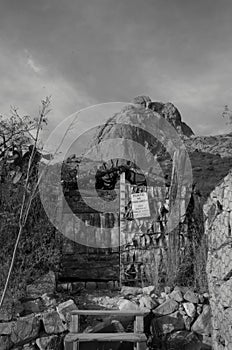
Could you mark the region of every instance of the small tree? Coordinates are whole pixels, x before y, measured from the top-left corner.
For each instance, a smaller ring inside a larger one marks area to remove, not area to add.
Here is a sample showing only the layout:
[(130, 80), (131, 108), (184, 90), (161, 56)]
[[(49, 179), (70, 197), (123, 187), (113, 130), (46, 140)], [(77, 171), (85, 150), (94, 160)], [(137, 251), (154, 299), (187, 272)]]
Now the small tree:
[[(37, 118), (25, 117), (21, 117), (18, 113), (16, 109), (13, 109), (13, 115), (9, 119), (1, 117), (0, 122), (0, 133), (3, 156), (2, 157), (4, 163), (5, 153), (10, 147), (14, 146), (22, 148), (28, 144), (33, 142), (33, 148), (28, 162), (24, 182), (18, 186), (18, 190), (16, 195), (19, 194), (17, 207), (13, 208), (7, 208), (9, 200), (12, 196), (9, 196), (6, 208), (5, 208), (4, 204), (1, 209), (1, 217), (4, 218), (4, 214), (7, 218), (12, 214), (14, 215), (10, 217), (10, 221), (14, 220), (14, 226), (17, 231), (17, 237), (15, 243), (7, 277), (5, 282), (5, 286), (2, 295), (0, 303), (0, 308), (4, 300), (13, 268), (15, 261), (16, 254), (20, 239), (25, 229), (28, 219), (29, 213), (32, 207), (33, 201), (37, 195), (37, 190), (40, 178), (34, 178), (32, 184), (30, 175), (33, 167), (33, 158), (36, 152), (37, 146), (38, 145), (40, 132), (44, 124), (47, 123), (47, 115), (49, 111), (50, 99), (48, 98), (42, 101), (42, 105)], [(1, 225), (1, 229), (0, 233), (4, 235), (4, 226)], [(14, 196), (14, 203), (16, 201)], [(7, 189), (7, 186), (3, 187)]]

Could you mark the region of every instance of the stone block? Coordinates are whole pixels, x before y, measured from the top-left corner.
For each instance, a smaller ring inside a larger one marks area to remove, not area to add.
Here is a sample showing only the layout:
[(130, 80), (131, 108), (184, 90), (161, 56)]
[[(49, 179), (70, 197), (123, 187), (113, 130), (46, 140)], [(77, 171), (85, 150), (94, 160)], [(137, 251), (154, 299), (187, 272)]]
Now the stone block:
[(173, 290), (170, 294), (170, 298), (178, 302), (182, 302), (183, 300), (183, 296), (181, 290)]
[(184, 295), (184, 299), (189, 302), (193, 303), (197, 303), (195, 304), (199, 303), (199, 299), (198, 294), (193, 292), (194, 291), (188, 290)]
[(177, 310), (177, 312), (167, 315), (153, 319), (151, 323), (151, 327), (154, 328), (154, 331), (158, 329), (163, 333), (161, 334), (167, 334), (177, 330), (182, 330), (185, 328), (185, 324), (182, 316)]
[(177, 302), (175, 300), (171, 299), (170, 299), (168, 300), (167, 300), (162, 304), (158, 306), (158, 307), (154, 309), (154, 313), (156, 314), (165, 315), (171, 314), (177, 310), (179, 306)]
[(202, 335), (210, 335), (212, 330), (211, 317), (211, 310), (209, 305), (204, 305), (202, 313), (200, 314), (192, 326), (192, 331)]
[(34, 339), (38, 336), (40, 328), (40, 322), (39, 318), (32, 314), (32, 315), (27, 316), (20, 318), (15, 322), (13, 322), (11, 336), (11, 341), (15, 344), (20, 344), (30, 340)]
[(47, 312), (42, 315), (42, 319), (44, 327), (45, 330), (47, 334), (56, 334), (61, 333), (67, 330), (67, 326), (63, 323), (57, 311), (50, 311), (52, 312)]
[(183, 306), (187, 315), (192, 318), (194, 318), (194, 317), (196, 313), (196, 309), (194, 304), (190, 302), (186, 302), (182, 304), (184, 305)]

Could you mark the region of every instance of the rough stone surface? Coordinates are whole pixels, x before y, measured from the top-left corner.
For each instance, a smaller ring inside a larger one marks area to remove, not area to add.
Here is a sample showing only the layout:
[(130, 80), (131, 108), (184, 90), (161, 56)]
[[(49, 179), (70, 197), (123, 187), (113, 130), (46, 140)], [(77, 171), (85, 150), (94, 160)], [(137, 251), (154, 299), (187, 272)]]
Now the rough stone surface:
[(171, 103), (170, 102), (166, 103), (156, 102), (152, 102), (148, 104), (148, 108), (152, 109), (153, 111), (158, 113), (171, 124), (176, 129), (178, 133), (182, 134), (188, 137), (193, 136), (194, 134), (192, 130), (186, 123), (182, 122), (180, 113), (178, 109)]
[(198, 303), (199, 301), (199, 299), (198, 294), (193, 292), (194, 291), (188, 290), (184, 295), (184, 299), (189, 302), (194, 303)]
[(170, 314), (174, 312), (178, 309), (178, 303), (174, 300), (172, 299), (168, 299), (170, 300), (167, 300), (162, 304), (157, 307), (154, 311), (156, 314), (165, 315), (166, 315)]
[(202, 313), (199, 316), (195, 322), (192, 327), (192, 331), (196, 332), (196, 333), (204, 335), (210, 335), (211, 333), (211, 313), (210, 306), (208, 305), (204, 305)]
[[(230, 172), (212, 192), (204, 207), (204, 211), (206, 219), (205, 224), (205, 232), (208, 237), (208, 249), (207, 272), (209, 288), (209, 298), (212, 314), (212, 341), (213, 349), (218, 350), (228, 350), (232, 349), (232, 329), (231, 325), (232, 315), (232, 232), (232, 173)], [(215, 208), (213, 212), (212, 208)]]
[(170, 298), (171, 298), (178, 302), (182, 302), (183, 300), (183, 296), (181, 291), (179, 290), (173, 290), (170, 294)]
[(142, 293), (143, 292), (142, 288), (134, 287), (123, 286), (121, 289), (121, 293), (123, 296), (127, 296), (132, 295), (134, 296)]
[(71, 318), (71, 312), (78, 309), (73, 300), (70, 299), (62, 303), (57, 306), (57, 311), (62, 321), (66, 323), (68, 327), (68, 329), (70, 324)]
[(148, 294), (149, 295), (153, 293), (155, 289), (155, 287), (153, 286), (146, 286), (148, 287), (143, 287), (142, 291), (143, 291), (144, 294)]
[(183, 318), (183, 317), (178, 311), (176, 312), (171, 314), (156, 318), (152, 321), (152, 327), (157, 328), (163, 333), (161, 334), (167, 334), (173, 332), (173, 331), (182, 330), (185, 328), (185, 324)]
[(14, 344), (18, 344), (26, 342), (36, 338), (38, 336), (40, 327), (40, 322), (39, 318), (34, 315), (30, 315), (18, 319), (17, 321), (12, 324), (11, 340)]
[(133, 302), (132, 302), (128, 300), (122, 299), (124, 300), (120, 300), (118, 305), (119, 309), (120, 310), (135, 311), (139, 309), (138, 305)]
[(56, 349), (56, 350), (60, 349), (60, 345), (61, 346), (59, 337), (55, 335), (50, 335), (52, 336), (43, 337), (36, 339), (36, 344), (40, 350), (45, 350)]
[(194, 317), (196, 313), (196, 309), (194, 304), (190, 302), (185, 302), (187, 303), (183, 303), (183, 306), (185, 310), (187, 315), (192, 318)]
[(166, 349), (169, 350), (201, 350), (202, 348), (202, 344), (198, 337), (192, 332), (184, 331), (178, 331), (168, 336), (166, 344)]
[(140, 308), (154, 309), (158, 304), (154, 301), (153, 300), (150, 296), (146, 295), (142, 296), (139, 300), (139, 304)]
[(53, 311), (49, 312), (47, 312), (42, 315), (42, 318), (45, 330), (47, 334), (56, 334), (61, 333), (67, 330), (67, 326), (63, 323), (58, 313), (59, 312)]

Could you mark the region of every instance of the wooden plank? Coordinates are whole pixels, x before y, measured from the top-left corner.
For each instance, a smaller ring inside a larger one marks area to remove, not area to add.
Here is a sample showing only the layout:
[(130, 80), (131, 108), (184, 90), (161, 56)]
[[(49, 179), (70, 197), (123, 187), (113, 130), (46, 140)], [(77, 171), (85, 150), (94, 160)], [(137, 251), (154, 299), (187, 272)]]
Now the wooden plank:
[(79, 341), (80, 342), (89, 342), (93, 341), (112, 342), (116, 341), (121, 342), (121, 341), (128, 342), (145, 342), (147, 338), (146, 338), (145, 334), (127, 333), (83, 333), (75, 334), (71, 333), (65, 336), (65, 343), (74, 343)]
[(71, 315), (71, 321), (70, 328), (70, 332), (74, 333), (78, 333), (79, 331), (79, 315)]
[(144, 316), (149, 313), (148, 312), (140, 311), (141, 310), (136, 311), (132, 311), (110, 310), (75, 310), (70, 312), (73, 315), (81, 315), (100, 316), (139, 316)]
[(134, 324), (134, 332), (137, 333), (143, 333), (144, 331), (144, 320), (143, 316), (136, 316)]

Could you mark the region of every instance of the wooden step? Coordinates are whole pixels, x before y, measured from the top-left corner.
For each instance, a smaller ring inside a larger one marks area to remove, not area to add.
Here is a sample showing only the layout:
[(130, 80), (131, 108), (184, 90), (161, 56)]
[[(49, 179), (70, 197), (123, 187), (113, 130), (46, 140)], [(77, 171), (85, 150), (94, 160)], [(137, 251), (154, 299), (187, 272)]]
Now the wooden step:
[(113, 310), (75, 310), (70, 313), (73, 315), (83, 315), (94, 316), (92, 315), (101, 316), (128, 316), (128, 317), (132, 316), (136, 317), (137, 316), (144, 316), (150, 312), (139, 311), (141, 310), (136, 311), (132, 311), (126, 310), (125, 311), (121, 310), (115, 310), (111, 309)]
[(125, 342), (134, 342), (132, 343), (146, 342), (147, 338), (146, 338), (145, 334), (131, 333), (81, 333), (73, 334), (75, 333), (70, 333), (66, 335), (64, 340), (65, 344), (69, 343), (82, 342), (89, 342), (93, 341), (106, 342), (116, 342), (114, 341), (120, 342), (124, 341)]

